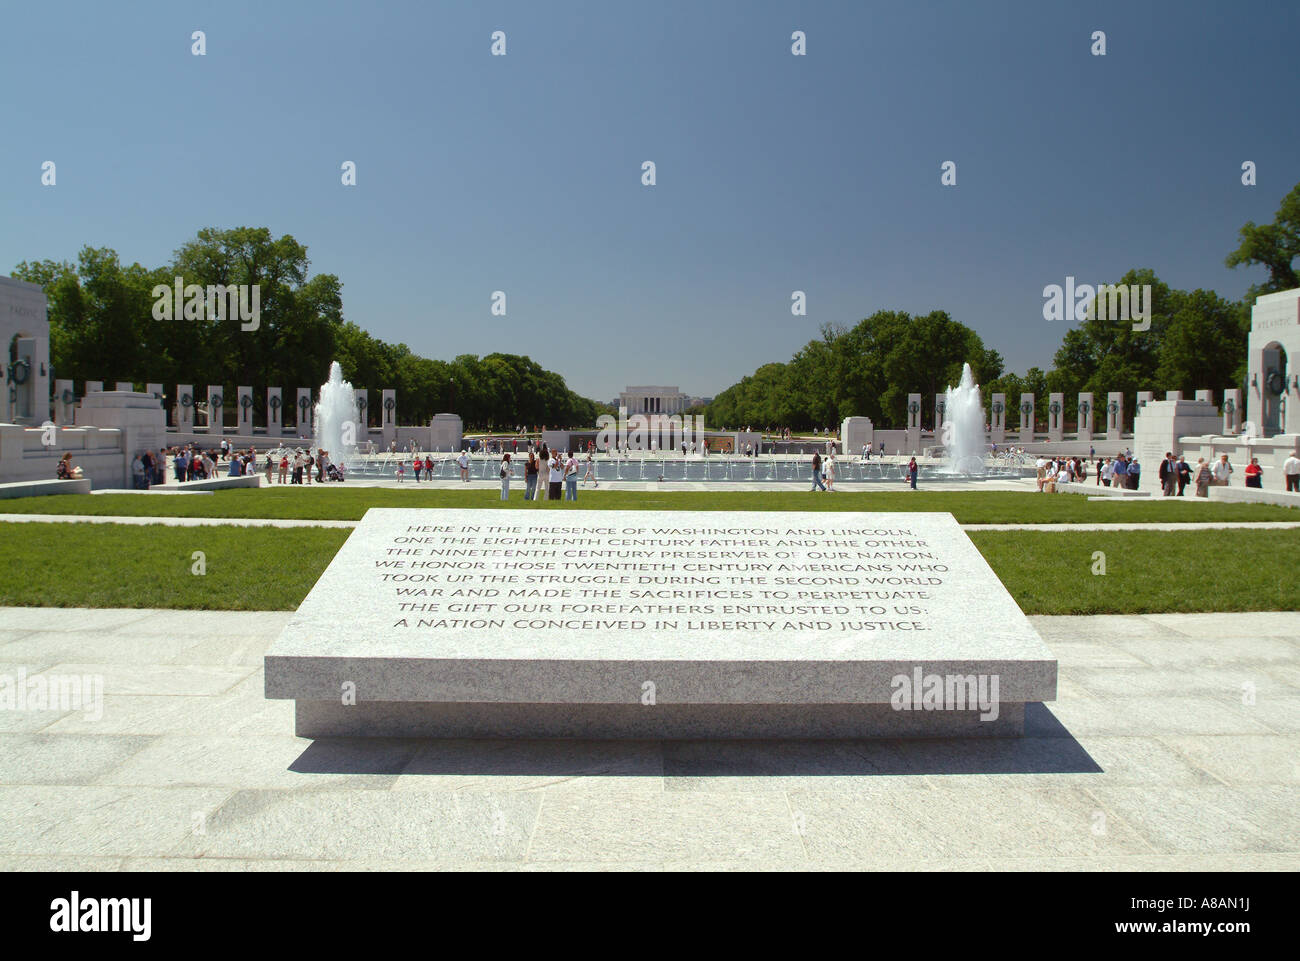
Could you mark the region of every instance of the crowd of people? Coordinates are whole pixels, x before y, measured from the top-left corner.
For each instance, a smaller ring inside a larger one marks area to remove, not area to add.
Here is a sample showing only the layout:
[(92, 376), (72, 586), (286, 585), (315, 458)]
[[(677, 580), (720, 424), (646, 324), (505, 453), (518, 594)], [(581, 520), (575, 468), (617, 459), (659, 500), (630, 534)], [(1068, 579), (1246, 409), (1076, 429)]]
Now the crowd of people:
[[(307, 484), (345, 481), (345, 465), (332, 463), (327, 450), (277, 448), (259, 454), (252, 448), (236, 450), (223, 438), (218, 448), (206, 448), (194, 443), (145, 451), (132, 458), (131, 479), (136, 490), (168, 482), (170, 473), (178, 483), (224, 476), (235, 477), (264, 472), (267, 484)], [(518, 439), (497, 443), (502, 500), (507, 500), (517, 458), (522, 457), (525, 500), (577, 500), (578, 483), (598, 485), (595, 442), (588, 442), (584, 451), (550, 449), (546, 443), (524, 442), (522, 456)], [(1112, 457), (1101, 457), (1091, 448), (1088, 456), (1039, 456), (1036, 466), (1036, 485), (1038, 492), (1056, 493), (1065, 485), (1085, 483), (1091, 475), (1094, 485), (1137, 491), (1144, 467), (1129, 448)], [(1190, 485), (1198, 497), (1207, 498), (1210, 486), (1228, 486), (1235, 470), (1226, 453), (1208, 461), (1202, 457), (1192, 466), (1183, 455), (1167, 452), (1156, 469), (1163, 496), (1183, 496)], [(812, 454), (812, 491), (834, 492), (836, 462), (833, 448), (823, 457), (819, 451)], [(412, 443), (410, 463), (416, 481), (432, 480), (436, 461), (433, 455), (421, 453)], [(1281, 467), (1286, 491), (1300, 493), (1300, 458), (1293, 452)], [(1244, 469), (1245, 487), (1262, 489), (1265, 472), (1255, 456)], [(57, 463), (56, 478), (73, 479), (83, 476), (68, 452)], [(455, 459), (462, 483), (470, 483), (471, 450), (466, 446)], [(903, 479), (915, 490), (919, 468), (914, 456), (905, 469)], [(408, 461), (402, 456), (393, 471), (399, 484), (405, 480)], [(694, 454), (694, 444), (682, 443), (682, 455)], [(875, 450), (864, 444), (861, 457), (867, 461)], [(630, 450), (616, 448), (606, 456), (628, 455)], [(880, 444), (880, 456), (885, 456), (884, 443)], [(745, 456), (755, 453), (747, 445)], [(708, 454), (707, 442), (700, 449)]]
[[(259, 454), (254, 448), (236, 449), (223, 439), (219, 447), (209, 448), (193, 443), (144, 451), (133, 458), (131, 466), (132, 485), (136, 489), (144, 489), (173, 480), (180, 483), (216, 478), (221, 476), (236, 477), (263, 473), (267, 484), (311, 484), (345, 480), (344, 465), (332, 463), (326, 450), (275, 448)], [(57, 476), (61, 478), (71, 470), (70, 453), (61, 461)]]
[[(552, 450), (543, 442), (538, 448), (528, 445), (524, 463), (524, 497), (525, 501), (560, 500), (577, 501), (580, 466), (577, 455), (572, 451)], [(511, 453), (504, 453), (499, 468), (501, 483), (501, 500), (508, 500), (514, 470)], [(598, 488), (594, 466), (594, 449), (588, 449), (585, 456), (586, 472), (582, 479), (583, 485), (590, 478)], [(468, 481), (468, 470), (462, 469), (463, 480)]]
[[(1086, 482), (1091, 471), (1094, 485), (1120, 489), (1137, 490), (1144, 467), (1130, 449), (1112, 457), (1097, 457), (1090, 471), (1089, 460), (1081, 457), (1040, 458), (1037, 462), (1037, 489), (1041, 492), (1057, 492), (1062, 485)], [(1221, 454), (1217, 461), (1198, 458), (1195, 465), (1189, 464), (1184, 455), (1167, 451), (1155, 471), (1163, 496), (1185, 496), (1186, 488), (1192, 486), (1196, 497), (1208, 498), (1210, 486), (1228, 487), (1235, 470), (1227, 454)], [(1300, 492), (1300, 460), (1293, 453), (1283, 465), (1287, 491)], [(1246, 487), (1262, 489), (1263, 471), (1257, 457), (1252, 457), (1244, 471)]]

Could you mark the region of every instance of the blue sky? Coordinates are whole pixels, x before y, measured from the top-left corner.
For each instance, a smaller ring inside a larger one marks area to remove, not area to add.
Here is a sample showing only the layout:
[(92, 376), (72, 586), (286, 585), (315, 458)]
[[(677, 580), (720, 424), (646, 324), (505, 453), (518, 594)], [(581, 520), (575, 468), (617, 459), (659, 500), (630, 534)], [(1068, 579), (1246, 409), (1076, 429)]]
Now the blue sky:
[[(1222, 266), (1244, 221), (1270, 222), (1281, 198), (1300, 178), (1300, 125), (1295, 120), (1300, 3), (718, 2), (333, 3), (265, 0), (252, 3), (10, 3), (0, 22), (0, 273), (24, 259), (73, 259), (83, 244), (114, 247), (125, 260), (157, 266), (202, 226), (263, 225), (307, 244), (314, 269), (341, 277), (346, 319), (430, 357), (499, 351), (529, 354), (586, 395), (609, 400), (626, 384), (677, 384), (690, 394), (714, 394), (767, 361), (785, 360), (826, 322), (849, 325), (879, 309), (947, 310), (1003, 353), (1011, 370), (1048, 365), (1066, 327), (1041, 318), (1047, 283), (1115, 281), (1127, 268), (1149, 266), (1170, 285), (1239, 296), (1265, 272)], [(42, 161), (57, 162), (58, 186), (40, 185)], [(492, 31), (506, 31), (507, 56), (489, 55)], [(1107, 56), (1089, 55), (1092, 31), (1106, 31)], [(507, 293), (507, 316), (489, 315), (492, 291)], [(794, 289), (807, 292), (808, 316), (791, 316)], [(343, 160), (357, 163), (357, 187), (339, 183)], [(940, 186), (940, 164), (957, 163), (957, 186)], [(1239, 182), (1244, 160), (1258, 164), (1258, 187)], [(207, 56), (190, 55), (192, 31), (206, 31)], [(807, 33), (807, 56), (791, 56), (792, 31)], [(641, 185), (641, 161), (656, 162), (657, 186)]]

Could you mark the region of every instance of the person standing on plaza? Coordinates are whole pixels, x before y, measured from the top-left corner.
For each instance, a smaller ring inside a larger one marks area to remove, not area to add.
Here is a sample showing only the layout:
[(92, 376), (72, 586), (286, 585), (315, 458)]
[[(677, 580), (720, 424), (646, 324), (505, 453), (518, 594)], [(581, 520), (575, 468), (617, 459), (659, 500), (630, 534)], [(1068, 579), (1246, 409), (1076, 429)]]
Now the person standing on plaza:
[(1132, 457), (1128, 464), (1127, 480), (1129, 489), (1136, 490), (1139, 488), (1139, 483), (1142, 468), (1137, 457)]
[(1175, 462), (1171, 452), (1167, 452), (1158, 469), (1158, 478), (1161, 484), (1163, 496), (1173, 496), (1177, 471)]
[(461, 480), (465, 483), (469, 483), (469, 456), (467, 450), (463, 449), (457, 461), (460, 471)]
[[(1102, 459), (1098, 458), (1095, 465), (1096, 477), (1095, 482), (1095, 486), (1101, 485), (1104, 468), (1104, 464)], [(1106, 477), (1106, 486), (1109, 486), (1109, 476)]]
[(1208, 498), (1208, 490), (1213, 479), (1213, 474), (1210, 466), (1203, 457), (1198, 460), (1195, 478), (1196, 492), (1196, 497)]
[(1283, 471), (1286, 491), (1300, 493), (1300, 457), (1297, 457), (1296, 452), (1292, 451), (1290, 455), (1283, 464)]
[(814, 450), (812, 461), (812, 491), (820, 490), (827, 491), (827, 487), (823, 484), (821, 474), (822, 462), (820, 454)]
[(595, 463), (594, 456), (591, 450), (588, 450), (586, 457), (586, 469), (582, 481), (584, 486), (589, 478), (593, 481), (595, 488), (599, 486), (597, 477), (595, 471)]
[(1262, 488), (1262, 480), (1263, 472), (1257, 457), (1252, 457), (1250, 463), (1245, 470), (1245, 483), (1248, 488)]
[(537, 453), (529, 446), (525, 468), (525, 488), (524, 497), (525, 501), (536, 499), (536, 491), (539, 471)]
[(499, 472), (501, 480), (501, 500), (508, 502), (510, 482), (513, 474), (513, 470), (510, 453), (504, 453), (502, 459)]
[(833, 451), (828, 454), (825, 464), (825, 476), (827, 492), (834, 492), (835, 468), (835, 456)]
[(1184, 455), (1180, 453), (1177, 459), (1176, 466), (1178, 487), (1177, 492), (1177, 496), (1184, 496), (1184, 491), (1186, 487), (1191, 481), (1192, 475), (1190, 466), (1187, 463)]
[(919, 471), (919, 467), (914, 455), (910, 460), (907, 468), (910, 485), (911, 490), (917, 490), (917, 480)]
[(557, 501), (562, 498), (562, 488), (564, 476), (564, 465), (557, 450), (551, 452), (551, 458), (549, 465), (548, 499)]
[(1216, 486), (1228, 486), (1230, 481), (1230, 476), (1234, 471), (1228, 459), (1228, 454), (1223, 454), (1218, 462), (1215, 463), (1212, 469), (1213, 483)]
[(565, 499), (576, 502), (579, 466), (576, 456), (573, 452), (569, 450), (564, 467)]

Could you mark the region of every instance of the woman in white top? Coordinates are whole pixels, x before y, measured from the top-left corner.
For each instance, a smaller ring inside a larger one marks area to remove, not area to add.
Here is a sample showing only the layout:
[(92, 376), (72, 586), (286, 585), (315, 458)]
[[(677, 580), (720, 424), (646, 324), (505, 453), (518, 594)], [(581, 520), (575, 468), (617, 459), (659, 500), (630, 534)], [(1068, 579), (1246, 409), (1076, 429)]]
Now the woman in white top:
[(562, 488), (564, 477), (564, 464), (561, 459), (558, 451), (553, 451), (549, 467), (548, 500), (560, 500), (562, 496)]
[(827, 492), (833, 492), (833, 487), (835, 475), (835, 461), (834, 454), (830, 453), (826, 459), (825, 468), (825, 479)]
[(586, 471), (582, 479), (584, 487), (588, 478), (591, 478), (597, 488), (598, 486), (598, 479), (595, 474), (594, 459), (592, 454), (589, 450), (586, 456)]
[(1211, 470), (1212, 474), (1213, 482), (1215, 486), (1228, 486), (1230, 481), (1230, 476), (1233, 472), (1233, 468), (1229, 462), (1227, 455), (1221, 455), (1220, 461), (1215, 462)]
[(501, 500), (506, 501), (509, 499), (509, 488), (513, 470), (511, 462), (511, 455), (505, 452), (500, 465), (501, 493)]

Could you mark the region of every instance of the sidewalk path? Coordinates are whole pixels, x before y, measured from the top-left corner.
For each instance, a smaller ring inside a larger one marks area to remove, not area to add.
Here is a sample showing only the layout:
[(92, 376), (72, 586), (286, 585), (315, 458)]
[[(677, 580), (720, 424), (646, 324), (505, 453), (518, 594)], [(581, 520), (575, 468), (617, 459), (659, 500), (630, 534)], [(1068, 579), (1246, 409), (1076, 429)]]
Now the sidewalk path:
[(91, 706), (0, 711), (0, 871), (451, 869), (530, 870), (783, 870), (1300, 871), (1300, 622), (1289, 612), (1029, 618), (1059, 663), (1058, 697), (1027, 712), (1025, 737), (834, 741), (555, 741), (296, 738), (293, 701), (264, 699), (263, 655), (292, 613), (0, 608), (0, 674), (98, 679), (103, 691)]
[[(31, 523), (103, 523), (137, 525), (188, 526), (305, 527), (354, 528), (359, 522), (353, 520), (134, 516), (27, 514), (0, 513), (0, 522)], [(969, 531), (1005, 531), (1020, 530), (1041, 532), (1135, 530), (1187, 531), (1221, 529), (1300, 529), (1300, 521), (1239, 522), (1221, 521), (1217, 522), (1123, 523), (963, 524), (962, 529)]]

